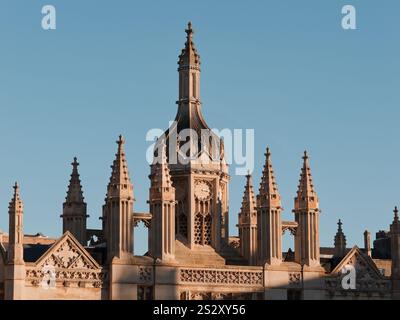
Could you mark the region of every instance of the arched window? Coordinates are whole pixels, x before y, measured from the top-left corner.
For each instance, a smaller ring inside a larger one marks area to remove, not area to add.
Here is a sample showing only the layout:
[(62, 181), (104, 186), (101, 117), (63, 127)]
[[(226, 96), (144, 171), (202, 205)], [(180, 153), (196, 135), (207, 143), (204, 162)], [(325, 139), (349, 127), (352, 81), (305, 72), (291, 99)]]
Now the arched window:
[(195, 217), (195, 228), (194, 232), (195, 238), (195, 244), (204, 245), (211, 245), (211, 241), (212, 235), (211, 236), (212, 225), (212, 221), (211, 214), (208, 213), (203, 215), (202, 213), (197, 213)]

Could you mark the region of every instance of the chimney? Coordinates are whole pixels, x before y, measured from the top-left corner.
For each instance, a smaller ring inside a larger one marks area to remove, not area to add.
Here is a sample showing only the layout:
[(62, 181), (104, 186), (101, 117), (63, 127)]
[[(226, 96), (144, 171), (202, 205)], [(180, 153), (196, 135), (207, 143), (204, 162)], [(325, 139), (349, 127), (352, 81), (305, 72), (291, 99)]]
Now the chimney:
[(370, 258), (371, 256), (371, 235), (369, 231), (367, 230), (365, 230), (364, 235), (364, 245), (365, 251)]

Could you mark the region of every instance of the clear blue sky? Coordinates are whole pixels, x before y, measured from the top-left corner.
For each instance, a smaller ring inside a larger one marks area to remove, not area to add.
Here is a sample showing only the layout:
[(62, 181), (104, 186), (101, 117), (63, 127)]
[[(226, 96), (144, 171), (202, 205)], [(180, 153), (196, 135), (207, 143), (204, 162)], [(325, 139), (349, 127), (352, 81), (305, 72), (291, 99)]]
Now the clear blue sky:
[[(52, 0), (44, 1), (0, 0), (0, 229), (8, 230), (7, 208), (15, 179), (19, 181), (25, 206), (25, 232), (59, 236), (62, 229), (60, 216), (74, 156), (79, 158), (81, 176), (90, 216), (89, 227), (97, 227), (116, 148), (115, 140), (121, 132), (126, 138), (126, 149), (131, 177), (135, 186), (136, 210), (145, 211), (149, 185), (145, 135), (149, 128), (166, 128), (175, 115), (177, 94), (177, 57), (184, 44), (186, 23), (191, 20), (196, 31), (195, 41), (202, 59), (202, 97), (204, 114), (210, 126), (218, 128), (255, 128), (256, 168), (254, 179), (258, 189), (266, 145), (270, 146), (279, 188), (283, 197), (284, 219), (292, 219), (293, 198), (296, 191), (304, 148), (309, 151), (312, 170), (321, 208), (321, 245), (332, 245), (338, 217), (342, 219), (349, 245), (362, 244), (362, 234), (365, 229), (372, 231), (387, 229), (392, 219), (392, 207), (400, 202), (399, 94), (400, 56), (400, 3), (396, 1), (349, 0), (345, 1), (298, 0), (288, 1), (65, 1)], [(230, 188), (231, 233), (236, 234), (235, 225), (243, 191), (244, 177), (232, 176)], [(341, 7), (350, 3), (357, 8), (357, 31), (344, 31), (341, 27)], [(57, 8), (57, 31), (41, 30), (41, 7), (50, 3)], [(146, 241), (141, 230), (136, 238), (137, 253), (143, 252)]]

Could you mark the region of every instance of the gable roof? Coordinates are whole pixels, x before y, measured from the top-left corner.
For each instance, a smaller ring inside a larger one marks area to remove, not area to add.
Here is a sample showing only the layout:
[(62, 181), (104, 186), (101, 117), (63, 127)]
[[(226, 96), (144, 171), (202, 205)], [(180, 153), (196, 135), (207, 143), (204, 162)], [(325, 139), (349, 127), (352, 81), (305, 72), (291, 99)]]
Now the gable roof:
[(366, 269), (368, 273), (376, 278), (381, 279), (383, 278), (382, 274), (381, 274), (376, 265), (370, 256), (366, 255), (358, 246), (354, 246), (338, 264), (332, 271), (331, 274), (339, 274), (346, 265), (353, 265), (356, 269), (361, 267)]
[(24, 251), (23, 254), (23, 258), (25, 262), (36, 262), (51, 246), (52, 245), (42, 244), (30, 244), (28, 245), (24, 245), (23, 247)]
[(101, 269), (101, 267), (85, 248), (83, 247), (69, 231), (68, 231), (63, 234), (63, 236), (54, 243), (36, 262), (36, 266), (40, 266), (49, 265), (53, 266), (57, 268), (68, 269)]

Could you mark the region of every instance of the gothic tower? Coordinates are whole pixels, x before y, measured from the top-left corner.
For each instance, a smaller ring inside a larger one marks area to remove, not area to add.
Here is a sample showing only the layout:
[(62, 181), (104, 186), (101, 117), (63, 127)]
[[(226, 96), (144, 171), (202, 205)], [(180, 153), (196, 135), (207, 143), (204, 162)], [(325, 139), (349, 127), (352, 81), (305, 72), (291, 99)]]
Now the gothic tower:
[(334, 239), (334, 257), (339, 258), (341, 258), (345, 256), (346, 252), (346, 238), (343, 232), (342, 227), (342, 223), (340, 219), (338, 221), (338, 229)]
[(175, 190), (172, 184), (169, 168), (166, 155), (166, 146), (164, 141), (163, 143), (161, 152), (152, 164), (150, 178), (151, 182), (149, 202), (150, 206), (150, 212), (152, 215), (152, 219), (149, 232), (150, 233), (149, 250), (152, 257), (164, 260), (174, 260), (175, 250)]
[(394, 212), (394, 219), (390, 227), (391, 247), (391, 261), (392, 259), (391, 276), (392, 282), (393, 298), (400, 299), (400, 224), (398, 214), (398, 209), (399, 208), (395, 207)]
[(14, 194), (9, 206), (9, 241), (7, 253), (7, 262), (5, 276), (5, 299), (22, 299), (22, 293), (25, 283), (25, 266), (23, 254), (23, 244), (24, 240), (23, 225), (23, 204), (20, 195), (18, 183), (15, 183), (14, 188)]
[(282, 230), (281, 213), (283, 209), (281, 205), (281, 198), (278, 189), (272, 165), (270, 149), (267, 148), (265, 156), (266, 156), (266, 160), (263, 171), (259, 192), (257, 199), (258, 221), (257, 220), (258, 234), (258, 250), (259, 256), (258, 258), (259, 264), (279, 265), (282, 261)]
[(255, 265), (257, 260), (257, 213), (255, 200), (253, 188), (252, 176), (249, 174), (245, 176), (247, 180), (244, 192), (241, 209), (239, 215), (238, 224), (240, 243), (240, 249), (241, 255), (247, 259), (249, 265)]
[(319, 201), (316, 193), (314, 189), (309, 162), (309, 159), (306, 151), (304, 151), (302, 172), (301, 172), (297, 195), (294, 202), (294, 208), (295, 220), (298, 224), (298, 228), (295, 237), (295, 261), (300, 264), (310, 267), (320, 267), (320, 261), (319, 230)]
[(118, 148), (115, 159), (111, 167), (112, 171), (103, 208), (103, 230), (107, 246), (107, 256), (110, 261), (114, 257), (123, 258), (133, 254), (133, 204), (134, 200), (133, 191), (133, 186), (129, 177), (128, 167), (124, 149), (124, 138), (120, 135), (117, 142)]
[(229, 178), (227, 165), (224, 159), (224, 149), (223, 144), (219, 137), (209, 128), (204, 119), (201, 111), (200, 90), (200, 58), (193, 41), (193, 30), (190, 22), (186, 31), (187, 36), (185, 46), (178, 59), (179, 89), (178, 111), (175, 120), (159, 141), (166, 139), (168, 160), (171, 178), (176, 191), (176, 238), (191, 249), (212, 247), (217, 251), (221, 249), (221, 245), (228, 243), (228, 184)]
[(63, 213), (61, 216), (63, 220), (63, 233), (70, 231), (79, 242), (83, 245), (87, 245), (86, 232), (87, 218), (89, 217), (87, 214), (87, 205), (84, 200), (80, 177), (78, 172), (78, 168), (79, 164), (75, 156), (72, 166), (73, 167), (71, 177), (69, 183), (66, 199), (63, 205)]

